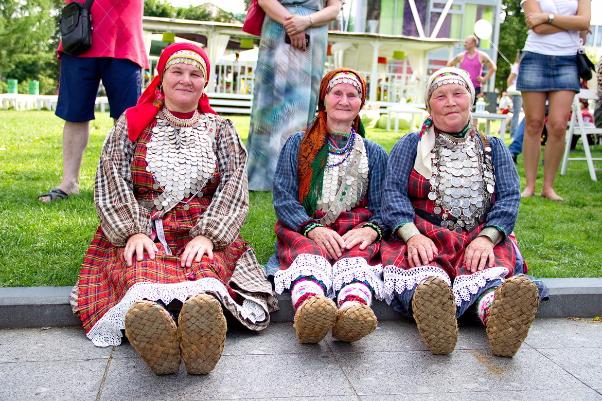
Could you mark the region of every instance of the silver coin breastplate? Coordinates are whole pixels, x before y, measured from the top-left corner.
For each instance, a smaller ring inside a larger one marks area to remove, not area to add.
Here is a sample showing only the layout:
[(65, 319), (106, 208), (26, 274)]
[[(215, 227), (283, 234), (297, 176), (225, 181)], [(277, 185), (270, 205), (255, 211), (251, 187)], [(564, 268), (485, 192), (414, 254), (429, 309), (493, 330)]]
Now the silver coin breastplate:
[(329, 153), (327, 161), (327, 166), (324, 173), (321, 196), (317, 203), (318, 210), (322, 210), (327, 214), (319, 220), (322, 224), (332, 224), (339, 216), (341, 212), (350, 210), (358, 204), (364, 197), (367, 191), (369, 182), (368, 178), (369, 168), (368, 159), (363, 139), (357, 134), (354, 145), (349, 154), (337, 154)]
[(153, 201), (156, 208), (164, 213), (171, 209), (187, 197), (200, 193), (212, 176), (216, 168), (216, 156), (213, 150), (215, 128), (205, 115), (201, 117), (196, 125), (191, 127), (181, 127), (172, 125), (159, 112), (156, 126), (152, 128), (152, 137), (146, 145), (147, 149), (146, 160), (148, 165), (146, 170), (152, 173), (155, 181), (153, 189), (164, 189)]
[(466, 138), (455, 138), (446, 134), (438, 134), (432, 152), (433, 173), (430, 179), (430, 190), (427, 197), (435, 202), (434, 213), (441, 217), (441, 226), (457, 232), (470, 231), (478, 225), (483, 222), (491, 203), (491, 197), (495, 189), (495, 182), (491, 157), (491, 149), (488, 145), (483, 147), (474, 133), (467, 133)]

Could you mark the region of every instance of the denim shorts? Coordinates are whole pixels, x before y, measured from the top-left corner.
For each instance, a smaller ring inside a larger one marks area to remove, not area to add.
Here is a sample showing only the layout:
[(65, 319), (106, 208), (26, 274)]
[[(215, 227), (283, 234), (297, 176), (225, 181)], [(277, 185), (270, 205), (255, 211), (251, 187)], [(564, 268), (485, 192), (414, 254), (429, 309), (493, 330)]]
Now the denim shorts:
[(579, 92), (580, 86), (576, 61), (576, 55), (564, 56), (554, 56), (524, 51), (520, 62), (517, 83), (517, 90), (528, 92), (547, 92), (565, 90)]
[(130, 60), (104, 57), (93, 58), (76, 57), (61, 53), (59, 95), (57, 104), (56, 115), (64, 120), (71, 122), (82, 122), (94, 120), (94, 108), (100, 80), (102, 80), (108, 99), (111, 117), (117, 119), (127, 108), (135, 105), (141, 93), (141, 67)]

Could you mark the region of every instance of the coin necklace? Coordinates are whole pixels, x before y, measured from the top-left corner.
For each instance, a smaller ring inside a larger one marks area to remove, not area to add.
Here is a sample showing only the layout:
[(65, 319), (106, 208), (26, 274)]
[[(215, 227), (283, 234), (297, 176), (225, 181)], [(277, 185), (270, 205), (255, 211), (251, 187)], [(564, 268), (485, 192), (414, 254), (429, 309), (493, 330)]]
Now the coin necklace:
[[(153, 202), (156, 209), (165, 213), (188, 197), (197, 195), (211, 178), (215, 170), (217, 158), (213, 150), (214, 136), (215, 129), (207, 117), (196, 112), (190, 119), (181, 119), (174, 116), (165, 109), (157, 115), (157, 123), (152, 129), (152, 135), (150, 140), (147, 144), (147, 171), (152, 172), (155, 182), (152, 188), (156, 190), (163, 189)], [(184, 208), (187, 209), (189, 203), (185, 202)]]

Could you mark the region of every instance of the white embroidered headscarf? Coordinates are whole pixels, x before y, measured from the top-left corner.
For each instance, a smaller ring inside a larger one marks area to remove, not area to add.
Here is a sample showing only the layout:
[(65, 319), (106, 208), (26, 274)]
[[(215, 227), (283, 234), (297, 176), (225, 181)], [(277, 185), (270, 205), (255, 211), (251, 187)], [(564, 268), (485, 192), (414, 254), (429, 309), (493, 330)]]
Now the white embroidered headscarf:
[[(433, 92), (442, 85), (453, 84), (457, 84), (466, 87), (471, 97), (471, 106), (474, 102), (475, 96), (475, 89), (467, 72), (458, 68), (452, 67), (445, 67), (434, 72), (428, 79), (425, 94), (425, 101), (427, 109), (430, 113), (430, 107), (429, 102)], [(429, 115), (423, 124), (420, 133), (420, 139), (417, 147), (417, 151), (414, 168), (417, 172), (427, 179), (430, 179), (432, 174), (432, 150), (435, 144), (435, 135), (433, 121)]]

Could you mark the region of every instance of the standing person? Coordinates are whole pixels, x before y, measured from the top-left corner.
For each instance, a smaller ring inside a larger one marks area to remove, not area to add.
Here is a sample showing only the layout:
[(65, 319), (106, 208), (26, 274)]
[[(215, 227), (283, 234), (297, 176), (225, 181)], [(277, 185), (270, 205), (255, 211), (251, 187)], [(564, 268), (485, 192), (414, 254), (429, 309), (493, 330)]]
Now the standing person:
[(354, 342), (374, 331), (378, 321), (370, 306), (374, 295), (381, 297), (382, 286), (379, 250), (383, 231), (381, 216), (381, 191), (387, 155), (379, 145), (365, 139), (358, 112), (365, 103), (366, 87), (364, 79), (355, 71), (342, 68), (327, 73), (320, 84), (318, 116), (307, 132), (298, 132), (288, 139), (280, 155), (274, 181), (274, 206), (278, 220), (276, 225), (278, 270), (274, 278), (276, 292), (290, 290), (295, 313), (294, 326), (300, 343), (318, 343), (332, 329), (333, 336), (341, 341)]
[[(476, 100), (482, 91), (482, 85), (488, 81), (497, 69), (496, 65), (487, 54), (477, 49), (478, 45), (478, 39), (475, 35), (470, 35), (465, 39), (464, 44), (465, 52), (458, 55), (447, 63), (447, 67), (452, 67), (457, 66), (468, 73), (475, 89), (476, 96), (475, 97), (474, 104), (476, 104)], [(486, 74), (483, 78), (483, 66), (486, 65), (488, 69)]]
[(494, 355), (512, 357), (519, 349), (537, 312), (539, 300), (537, 286), (524, 275), (526, 267), (513, 234), (519, 207), (519, 178), (506, 146), (499, 138), (482, 136), (471, 124), (470, 107), (475, 95), (471, 81), (465, 72), (456, 68), (444, 68), (435, 72), (428, 80), (425, 99), (430, 116), (424, 123), (420, 132), (407, 135), (399, 140), (392, 150), (389, 158), (382, 199), (383, 221), (393, 234), (381, 247), (385, 298), (397, 311), (413, 315), (423, 340), (433, 354), (449, 354), (455, 347), (458, 333), (457, 318), (473, 306), (484, 325)]
[(183, 43), (169, 45), (161, 54), (157, 67), (158, 73), (135, 106), (125, 111), (109, 134), (103, 148), (96, 176), (95, 203), (100, 225), (87, 252), (80, 272), (74, 309), (81, 320), (87, 336), (97, 347), (120, 345), (123, 328), (131, 345), (156, 374), (170, 374), (178, 372), (182, 358), (189, 374), (207, 374), (215, 367), (223, 350), (227, 328), (223, 309), (248, 329), (258, 331), (265, 329), (276, 302), (269, 283), (251, 248), (239, 235), (249, 207), (245, 165), (246, 153), (231, 122), (214, 114), (204, 90), (211, 71), (207, 55), (197, 45)]
[(523, 153), (526, 181), (526, 186), (521, 195), (523, 197), (530, 197), (534, 195), (540, 154), (540, 134), (543, 128), (546, 99), (550, 102), (547, 122), (548, 139), (544, 151), (544, 180), (541, 196), (558, 202), (564, 199), (554, 191), (553, 184), (565, 145), (565, 134), (574, 95), (580, 90), (576, 59), (576, 54), (580, 45), (580, 31), (589, 30), (591, 11), (591, 0), (526, 0), (522, 4), (529, 29), (520, 64), (517, 85), (517, 89), (522, 93), (526, 124)]
[(253, 103), (248, 142), (249, 161), (248, 172), (250, 190), (265, 191), (271, 190), (276, 165), (281, 148), (289, 136), (300, 130), (305, 130), (315, 115), (318, 90), (322, 77), (326, 55), (328, 23), (336, 18), (341, 7), (341, 0), (259, 0), (259, 4), (267, 14), (262, 29), (255, 79)]
[[(142, 0), (95, 0), (91, 6), (92, 32), (92, 47), (82, 54), (75, 56), (64, 53), (60, 43), (57, 51), (60, 58), (60, 84), (56, 115), (65, 121), (63, 132), (63, 174), (61, 184), (38, 197), (40, 201), (47, 203), (66, 198), (79, 192), (79, 176), (82, 159), (89, 137), (89, 121), (94, 119), (95, 100), (101, 79), (106, 90), (110, 108), (110, 116), (116, 121), (127, 107), (135, 105), (141, 90), (141, 68), (148, 69), (149, 65), (142, 35), (142, 21), (144, 4)], [(66, 0), (67, 4), (73, 0)]]
[(511, 96), (512, 102), (512, 107), (513, 113), (511, 122), (510, 127), (511, 136), (513, 139), (516, 135), (516, 131), (519, 123), (520, 114), (522, 110), (522, 98), (521, 93), (517, 91), (516, 87), (516, 83), (518, 76), (520, 57), (522, 52), (518, 50), (514, 63), (512, 64), (510, 73), (507, 79), (507, 93)]
[(601, 57), (596, 68), (597, 94), (598, 98), (596, 101), (594, 111), (594, 123), (597, 128), (602, 128), (602, 57)]

